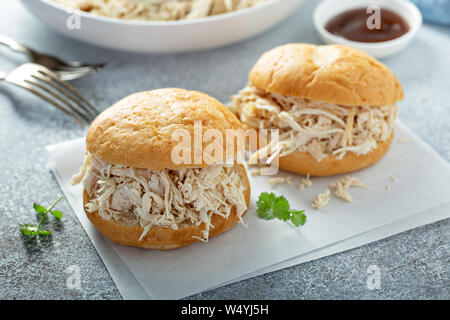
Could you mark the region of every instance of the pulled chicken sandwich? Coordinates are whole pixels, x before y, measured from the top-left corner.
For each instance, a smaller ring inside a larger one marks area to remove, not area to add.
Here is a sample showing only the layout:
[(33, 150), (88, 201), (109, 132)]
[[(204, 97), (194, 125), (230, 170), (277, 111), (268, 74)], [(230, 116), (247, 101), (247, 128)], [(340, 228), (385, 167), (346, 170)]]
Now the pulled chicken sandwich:
[(73, 177), (73, 184), (82, 183), (84, 188), (84, 206), (87, 216), (97, 229), (112, 240), (125, 245), (154, 249), (171, 249), (185, 246), (198, 241), (205, 241), (229, 229), (239, 222), (244, 224), (243, 218), (248, 208), (250, 188), (245, 169), (242, 165), (234, 162), (225, 164), (213, 163), (188, 164), (174, 162), (172, 158), (172, 133), (179, 128), (193, 134), (193, 122), (198, 121), (204, 124), (204, 129), (211, 128), (224, 133), (226, 129), (242, 129), (239, 121), (217, 100), (203, 93), (179, 89), (160, 89), (134, 94), (125, 98), (100, 114), (90, 127), (86, 139), (87, 150), (84, 164), (79, 173)]
[(249, 75), (249, 84), (233, 97), (229, 107), (237, 116), (246, 128), (265, 129), (279, 129), (279, 141), (270, 141), (254, 153), (254, 158), (261, 154), (268, 154), (269, 161), (278, 156), (280, 168), (302, 174), (309, 174), (315, 176), (326, 176), (358, 170), (374, 163), (380, 159), (388, 149), (392, 140), (398, 109), (396, 102), (404, 97), (402, 88), (397, 78), (387, 67), (362, 51), (341, 45), (318, 46), (298, 43), (280, 46), (265, 53), (256, 63)]

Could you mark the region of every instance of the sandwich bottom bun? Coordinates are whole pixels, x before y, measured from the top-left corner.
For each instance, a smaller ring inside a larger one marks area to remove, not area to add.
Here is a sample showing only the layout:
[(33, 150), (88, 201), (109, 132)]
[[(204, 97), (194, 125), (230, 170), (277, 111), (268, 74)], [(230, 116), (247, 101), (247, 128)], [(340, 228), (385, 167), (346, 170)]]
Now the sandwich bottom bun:
[(339, 159), (335, 156), (330, 156), (318, 161), (308, 153), (300, 152), (295, 152), (283, 157), (279, 158), (279, 166), (281, 169), (305, 175), (309, 174), (312, 176), (328, 176), (352, 172), (365, 168), (377, 162), (388, 150), (393, 139), (394, 133), (392, 132), (391, 136), (384, 141), (378, 142), (377, 147), (367, 154), (365, 155), (359, 155), (349, 152), (343, 158)]
[[(199, 239), (192, 237), (194, 236), (202, 238), (203, 236), (201, 232), (204, 230), (204, 222), (197, 226), (188, 224), (180, 226), (178, 230), (174, 230), (170, 228), (156, 227), (152, 227), (140, 242), (139, 239), (144, 230), (140, 225), (128, 225), (112, 220), (105, 220), (96, 212), (89, 213), (86, 209), (86, 205), (91, 199), (84, 189), (83, 199), (85, 211), (88, 218), (91, 222), (100, 232), (113, 241), (128, 246), (150, 249), (166, 250), (178, 248), (200, 241)], [(236, 207), (233, 207), (230, 216), (227, 218), (217, 215), (212, 215), (211, 222), (214, 227), (210, 229), (209, 238), (216, 236), (232, 228), (239, 220), (236, 214)], [(244, 195), (248, 209), (250, 197), (250, 186), (246, 171), (243, 165), (237, 164), (243, 183), (246, 188)]]

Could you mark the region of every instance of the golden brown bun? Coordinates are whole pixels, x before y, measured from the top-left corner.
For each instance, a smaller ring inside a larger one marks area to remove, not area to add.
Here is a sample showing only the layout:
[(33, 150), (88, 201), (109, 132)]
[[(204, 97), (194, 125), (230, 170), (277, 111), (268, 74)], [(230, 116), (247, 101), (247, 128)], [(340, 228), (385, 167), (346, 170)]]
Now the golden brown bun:
[[(90, 153), (105, 161), (115, 164), (154, 170), (171, 169), (179, 169), (189, 167), (205, 167), (209, 165), (205, 162), (193, 164), (194, 147), (191, 148), (191, 165), (174, 163), (171, 157), (172, 149), (180, 142), (172, 140), (172, 135), (176, 130), (183, 129), (190, 133), (193, 147), (194, 139), (194, 122), (201, 121), (203, 132), (209, 129), (219, 130), (223, 134), (224, 142), (226, 129), (241, 129), (242, 126), (237, 118), (219, 101), (204, 93), (174, 88), (168, 88), (133, 94), (123, 99), (101, 113), (94, 121), (89, 128), (86, 141), (87, 149)], [(203, 141), (203, 150), (210, 143)]]
[(367, 154), (365, 155), (357, 155), (353, 153), (348, 153), (341, 159), (339, 159), (335, 156), (323, 158), (320, 162), (318, 161), (308, 153), (296, 152), (290, 154), (279, 159), (279, 166), (281, 169), (305, 175), (309, 174), (312, 176), (329, 176), (356, 171), (367, 167), (377, 162), (388, 150), (391, 144), (394, 134), (393, 132), (387, 140), (378, 142), (377, 147)]
[[(202, 238), (203, 236), (201, 232), (205, 229), (203, 223), (198, 226), (194, 225), (189, 225), (181, 226), (177, 231), (170, 228), (154, 227), (150, 229), (141, 241), (138, 240), (143, 232), (143, 228), (137, 225), (127, 225), (111, 220), (106, 220), (100, 217), (98, 212), (90, 213), (85, 209), (85, 212), (92, 224), (103, 234), (113, 241), (123, 245), (151, 249), (167, 250), (186, 246), (193, 243), (201, 241), (191, 237), (196, 236)], [(212, 215), (211, 222), (215, 227), (210, 229), (209, 238), (216, 236), (228, 230), (236, 224), (239, 220), (236, 214), (236, 209), (234, 206), (228, 219), (218, 215)], [(248, 207), (250, 198), (250, 186), (246, 171), (243, 165), (238, 164), (236, 165), (242, 178), (243, 183), (246, 188), (244, 196)], [(83, 198), (85, 208), (87, 203), (91, 200), (85, 190)]]
[(263, 54), (254, 66), (249, 75), (250, 82), (256, 87), (271, 93), (295, 96), (312, 100), (348, 106), (379, 105), (393, 104), (404, 97), (402, 87), (395, 75), (383, 64), (362, 51), (342, 45), (330, 45), (318, 46), (307, 44), (295, 43), (277, 47)]

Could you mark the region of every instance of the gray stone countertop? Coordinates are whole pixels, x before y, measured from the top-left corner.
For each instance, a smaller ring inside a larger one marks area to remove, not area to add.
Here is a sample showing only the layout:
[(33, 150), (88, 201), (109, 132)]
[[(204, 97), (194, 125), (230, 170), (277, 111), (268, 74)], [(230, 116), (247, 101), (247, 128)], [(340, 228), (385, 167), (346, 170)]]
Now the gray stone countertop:
[[(103, 263), (67, 202), (63, 201), (57, 207), (65, 213), (63, 223), (55, 225), (49, 218), (50, 229), (56, 229), (51, 240), (46, 241), (26, 240), (19, 232), (18, 223), (35, 222), (32, 204), (38, 202), (47, 205), (53, 202), (61, 193), (55, 179), (46, 166), (44, 146), (83, 136), (85, 132), (62, 114), (25, 91), (0, 82), (0, 177), (0, 299), (122, 299)], [(134, 54), (103, 49), (63, 37), (32, 16), (16, 1), (3, 1), (0, 5), (0, 33), (12, 36), (44, 52), (51, 52), (67, 59), (108, 62), (108, 67), (98, 74), (72, 82), (75, 87), (102, 109), (130, 93), (161, 87), (182, 87), (206, 92), (223, 101), (245, 85), (248, 71), (261, 53), (277, 45), (292, 42), (320, 43), (311, 22), (312, 11), (317, 2), (310, 0), (305, 6), (285, 22), (265, 34), (244, 42), (222, 48), (194, 53), (155, 55)], [(450, 223), (447, 219), (345, 252), (212, 290), (190, 297), (194, 299), (393, 299), (449, 299), (449, 245)], [(410, 127), (448, 161), (450, 156), (450, 28), (424, 25), (414, 42), (403, 52), (383, 61), (393, 70), (404, 86), (406, 98), (400, 104), (400, 119)], [(374, 264), (381, 268), (381, 290), (367, 290), (367, 267)], [(68, 275), (66, 269), (72, 265), (79, 265), (82, 277), (82, 289), (68, 289), (66, 283)], [(0, 70), (6, 70), (26, 60), (0, 47)]]

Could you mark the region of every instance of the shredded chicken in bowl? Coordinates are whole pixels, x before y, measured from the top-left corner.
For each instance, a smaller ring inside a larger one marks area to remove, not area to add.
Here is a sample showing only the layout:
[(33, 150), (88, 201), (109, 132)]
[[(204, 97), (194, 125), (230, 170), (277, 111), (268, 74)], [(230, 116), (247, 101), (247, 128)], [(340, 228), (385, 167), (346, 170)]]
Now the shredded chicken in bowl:
[(163, 21), (189, 19), (193, 19), (230, 12), (250, 7), (268, 0), (52, 0), (67, 7), (78, 9), (87, 12), (104, 16), (130, 20)]
[(310, 153), (318, 162), (326, 157), (336, 155), (339, 159), (349, 152), (359, 155), (367, 154), (376, 147), (379, 141), (384, 141), (390, 137), (395, 124), (398, 109), (396, 105), (372, 106), (355, 106), (351, 107), (313, 101), (297, 97), (268, 93), (249, 84), (236, 95), (232, 97), (232, 101), (229, 107), (238, 117), (245, 127), (252, 128), (280, 129), (278, 143), (269, 143), (254, 154), (251, 158), (258, 158), (258, 153), (269, 154), (269, 160), (277, 156), (285, 156), (295, 151)]
[(139, 225), (144, 228), (141, 238), (154, 226), (166, 227), (176, 230), (182, 225), (186, 224), (197, 225), (204, 223), (203, 237), (198, 239), (208, 241), (210, 229), (214, 227), (211, 223), (211, 217), (216, 214), (228, 218), (233, 207), (236, 207), (236, 213), (241, 223), (245, 225), (242, 218), (247, 208), (247, 204), (244, 197), (245, 189), (239, 172), (232, 166), (216, 165), (205, 168), (190, 168), (179, 170), (168, 170), (154, 171), (146, 169), (140, 169), (107, 163), (91, 155), (87, 155), (80, 173), (73, 177), (73, 184), (82, 183), (91, 200), (86, 206), (87, 212), (97, 212), (104, 219), (108, 220), (112, 219), (130, 225)]

